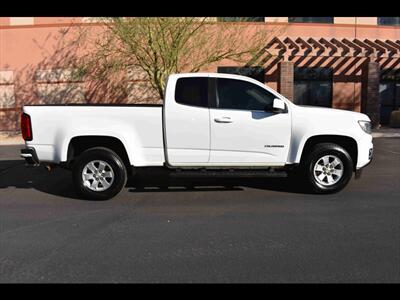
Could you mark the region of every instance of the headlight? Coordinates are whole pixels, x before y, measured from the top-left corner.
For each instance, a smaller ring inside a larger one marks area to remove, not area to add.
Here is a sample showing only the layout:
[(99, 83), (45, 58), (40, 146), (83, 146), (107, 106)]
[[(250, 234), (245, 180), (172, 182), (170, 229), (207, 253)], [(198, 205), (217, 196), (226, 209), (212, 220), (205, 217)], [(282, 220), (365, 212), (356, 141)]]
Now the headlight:
[(369, 121), (358, 121), (359, 124), (363, 131), (369, 134), (371, 134), (371, 122)]

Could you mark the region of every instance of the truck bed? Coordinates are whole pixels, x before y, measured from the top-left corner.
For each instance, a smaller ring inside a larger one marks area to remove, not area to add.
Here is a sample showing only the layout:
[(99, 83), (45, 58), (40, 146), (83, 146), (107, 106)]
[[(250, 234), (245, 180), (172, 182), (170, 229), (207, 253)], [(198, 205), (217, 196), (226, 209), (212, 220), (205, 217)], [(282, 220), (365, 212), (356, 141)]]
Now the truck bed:
[(32, 107), (41, 106), (39, 107), (48, 106), (64, 106), (62, 107), (69, 106), (104, 106), (111, 107), (109, 106), (120, 107), (161, 107), (164, 105), (160, 104), (123, 104), (105, 103), (65, 103), (61, 104), (39, 104), (25, 105), (28, 107)]
[(110, 136), (118, 139), (125, 145), (130, 161), (139, 166), (162, 166), (164, 162), (163, 140), (162, 133), (162, 105), (102, 104), (67, 104), (65, 105), (42, 105), (24, 106), (24, 112), (31, 116), (33, 137), (32, 141), (27, 142), (27, 146), (35, 147), (39, 160), (58, 163), (67, 161), (68, 144), (73, 136)]

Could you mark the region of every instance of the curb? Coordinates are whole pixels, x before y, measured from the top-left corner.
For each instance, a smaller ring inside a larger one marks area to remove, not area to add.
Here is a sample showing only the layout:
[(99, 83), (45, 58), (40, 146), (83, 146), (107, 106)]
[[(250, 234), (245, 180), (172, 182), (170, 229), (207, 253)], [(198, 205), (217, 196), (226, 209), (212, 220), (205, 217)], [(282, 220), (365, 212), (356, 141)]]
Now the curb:
[(21, 134), (9, 134), (0, 132), (0, 146), (7, 145), (23, 145), (25, 142), (22, 137)]
[(400, 133), (385, 133), (377, 132), (373, 132), (372, 135), (373, 138), (379, 138), (383, 137), (388, 138), (398, 138), (400, 137)]
[(0, 142), (0, 146), (11, 146), (24, 145), (24, 142), (16, 142), (12, 141), (8, 142), (7, 141), (5, 142)]

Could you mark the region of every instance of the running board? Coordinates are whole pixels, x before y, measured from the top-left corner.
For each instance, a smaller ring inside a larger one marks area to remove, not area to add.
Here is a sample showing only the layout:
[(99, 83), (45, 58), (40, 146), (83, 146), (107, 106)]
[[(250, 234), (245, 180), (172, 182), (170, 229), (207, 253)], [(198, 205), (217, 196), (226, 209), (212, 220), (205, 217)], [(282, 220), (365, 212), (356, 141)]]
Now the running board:
[(242, 170), (243, 169), (223, 170), (209, 170), (205, 169), (195, 170), (186, 170), (179, 169), (172, 171), (170, 171), (169, 176), (174, 177), (234, 177), (243, 177), (247, 178), (258, 177), (287, 177), (287, 172), (280, 170), (260, 170), (254, 169), (250, 170), (246, 169)]

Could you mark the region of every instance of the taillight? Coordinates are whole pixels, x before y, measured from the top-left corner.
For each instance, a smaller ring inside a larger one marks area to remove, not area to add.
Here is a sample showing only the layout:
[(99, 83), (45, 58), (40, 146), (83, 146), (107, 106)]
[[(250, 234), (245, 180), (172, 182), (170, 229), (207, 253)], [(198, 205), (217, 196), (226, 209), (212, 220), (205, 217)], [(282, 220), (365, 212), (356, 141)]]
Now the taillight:
[(21, 116), (21, 128), (22, 136), (25, 141), (31, 141), (32, 139), (32, 132), (30, 116), (28, 114), (24, 113), (22, 113)]

